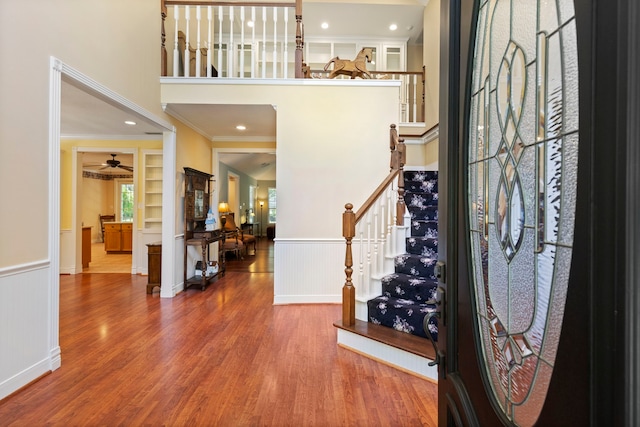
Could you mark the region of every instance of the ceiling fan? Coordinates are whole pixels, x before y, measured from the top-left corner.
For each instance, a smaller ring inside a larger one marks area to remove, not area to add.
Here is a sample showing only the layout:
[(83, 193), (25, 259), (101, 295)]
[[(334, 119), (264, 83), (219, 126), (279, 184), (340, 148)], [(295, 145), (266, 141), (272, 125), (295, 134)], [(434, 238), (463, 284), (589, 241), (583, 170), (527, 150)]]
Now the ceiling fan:
[(111, 168), (120, 168), (127, 171), (132, 172), (133, 172), (133, 167), (131, 166), (122, 165), (120, 161), (115, 159), (117, 154), (111, 154), (112, 158), (106, 161), (106, 165), (99, 170), (101, 170)]

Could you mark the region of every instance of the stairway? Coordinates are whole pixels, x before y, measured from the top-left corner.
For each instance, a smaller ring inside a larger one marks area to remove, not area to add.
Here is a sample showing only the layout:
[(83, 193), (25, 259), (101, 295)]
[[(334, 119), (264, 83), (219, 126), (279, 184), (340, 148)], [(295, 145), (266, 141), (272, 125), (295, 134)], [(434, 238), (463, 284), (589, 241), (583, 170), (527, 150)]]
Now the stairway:
[[(367, 301), (368, 317), (369, 322), (389, 327), (399, 331), (427, 338), (423, 325), (425, 316), (430, 312), (435, 311), (435, 306), (425, 302), (434, 299), (437, 285), (434, 269), (437, 259), (437, 239), (438, 235), (437, 222), (438, 186), (437, 182), (438, 172), (430, 171), (405, 171), (404, 175), (405, 179), (405, 203), (411, 216), (410, 237), (406, 238), (406, 253), (396, 256), (394, 261), (395, 272), (382, 278), (382, 295)], [(428, 327), (434, 339), (437, 339), (437, 324), (435, 319), (431, 319)]]

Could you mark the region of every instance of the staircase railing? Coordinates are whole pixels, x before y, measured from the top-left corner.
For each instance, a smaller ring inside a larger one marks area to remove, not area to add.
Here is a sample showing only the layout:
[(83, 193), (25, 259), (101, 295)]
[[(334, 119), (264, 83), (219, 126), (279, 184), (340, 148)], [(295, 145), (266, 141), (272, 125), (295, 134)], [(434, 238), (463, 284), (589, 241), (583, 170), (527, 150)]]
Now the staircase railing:
[[(425, 121), (425, 69), (424, 65), (421, 71), (369, 71), (373, 79), (382, 80), (399, 80), (401, 83), (399, 99), (399, 123), (416, 123)], [(318, 79), (327, 79), (331, 71), (319, 70), (306, 70), (303, 64), (303, 70), (306, 71), (305, 78)], [(349, 79), (349, 76), (341, 75), (334, 78), (337, 79)]]
[[(404, 225), (405, 206), (404, 201), (404, 166), (406, 159), (404, 140), (398, 137), (396, 125), (392, 124), (390, 128), (390, 173), (382, 182), (360, 208), (354, 213), (352, 203), (347, 203), (343, 215), (343, 235), (346, 241), (345, 268), (346, 280), (342, 290), (342, 322), (344, 326), (354, 326), (356, 316), (356, 289), (353, 283), (353, 255), (352, 244), (355, 238), (359, 245), (359, 256), (358, 281), (360, 286), (370, 286), (371, 280), (375, 275), (381, 275), (385, 269), (385, 257), (397, 251), (396, 226)], [(371, 295), (370, 289), (364, 289), (362, 294)]]
[[(182, 0), (162, 0), (161, 19), (161, 76), (188, 77), (280, 78), (296, 77), (302, 79), (302, 51), (303, 45), (302, 0), (279, 2), (241, 2)], [(291, 9), (295, 15), (291, 20)], [(167, 40), (169, 45), (169, 55), (166, 44)]]

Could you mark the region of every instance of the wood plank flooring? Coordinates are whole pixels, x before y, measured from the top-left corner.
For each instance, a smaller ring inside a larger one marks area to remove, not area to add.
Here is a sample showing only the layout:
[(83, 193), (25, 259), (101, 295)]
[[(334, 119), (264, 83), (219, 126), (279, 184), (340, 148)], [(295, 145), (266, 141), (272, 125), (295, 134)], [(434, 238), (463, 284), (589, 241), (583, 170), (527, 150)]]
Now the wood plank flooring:
[[(83, 274), (60, 277), (60, 341), (62, 352), (62, 367), (0, 402), (0, 426), (136, 426), (140, 425), (199, 426), (435, 426), (437, 422), (437, 386), (428, 381), (397, 370), (337, 346), (334, 321), (342, 316), (340, 305), (273, 305), (273, 273), (252, 273), (229, 268), (225, 276), (204, 290), (191, 288), (171, 299), (159, 298), (158, 293), (146, 294), (146, 277), (127, 274)], [(268, 247), (258, 258), (269, 255)]]

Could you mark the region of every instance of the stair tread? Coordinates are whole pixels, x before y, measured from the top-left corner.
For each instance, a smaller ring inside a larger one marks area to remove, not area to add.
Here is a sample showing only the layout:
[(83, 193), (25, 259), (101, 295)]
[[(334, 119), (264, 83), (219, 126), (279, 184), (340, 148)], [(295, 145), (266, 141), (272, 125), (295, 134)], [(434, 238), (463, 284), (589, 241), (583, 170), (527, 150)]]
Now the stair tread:
[(340, 320), (333, 323), (335, 327), (345, 330), (408, 352), (431, 360), (435, 360), (435, 353), (433, 348), (428, 339), (398, 331), (391, 328), (359, 320), (355, 320), (355, 325), (351, 326), (346, 326)]

